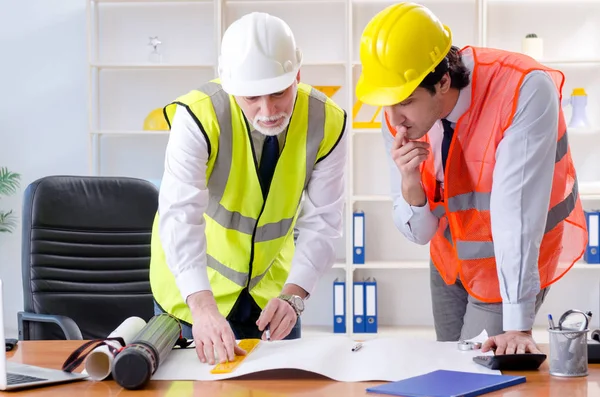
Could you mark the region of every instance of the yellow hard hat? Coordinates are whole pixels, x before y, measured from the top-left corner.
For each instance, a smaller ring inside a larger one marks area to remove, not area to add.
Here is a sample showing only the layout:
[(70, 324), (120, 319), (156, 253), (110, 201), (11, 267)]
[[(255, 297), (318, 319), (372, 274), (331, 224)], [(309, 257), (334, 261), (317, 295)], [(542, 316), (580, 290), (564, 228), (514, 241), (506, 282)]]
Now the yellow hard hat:
[(452, 32), (427, 8), (416, 3), (404, 2), (389, 6), (377, 14), (367, 25), (362, 34), (359, 53), (362, 66), (362, 72), (357, 84), (356, 91), (357, 99), (366, 104), (376, 106), (389, 106), (403, 101), (416, 89), (421, 82), (446, 56), (452, 45)]
[(169, 130), (168, 124), (163, 113), (163, 108), (158, 108), (151, 111), (144, 121), (143, 128), (145, 130)]

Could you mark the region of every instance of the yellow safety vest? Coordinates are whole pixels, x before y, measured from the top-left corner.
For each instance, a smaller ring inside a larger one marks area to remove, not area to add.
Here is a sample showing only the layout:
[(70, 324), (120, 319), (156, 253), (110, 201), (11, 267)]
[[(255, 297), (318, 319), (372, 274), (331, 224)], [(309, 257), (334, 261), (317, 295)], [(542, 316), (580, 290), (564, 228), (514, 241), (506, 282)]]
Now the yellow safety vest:
[[(184, 106), (192, 115), (207, 140), (209, 154), (206, 177), (209, 194), (209, 203), (205, 214), (207, 247), (207, 269), (211, 287), (221, 314), (227, 317), (242, 290), (246, 287), (258, 305), (263, 309), (268, 301), (279, 294), (288, 276), (294, 251), (293, 229), (298, 215), (301, 198), (315, 165), (332, 151), (344, 133), (347, 113), (325, 95), (306, 84), (299, 83), (294, 109), (287, 132), (285, 144), (278, 161), (266, 200), (263, 199), (255, 163), (250, 134), (244, 115), (233, 97), (223, 91), (217, 79), (179, 98), (163, 109), (170, 126), (177, 106)], [(168, 267), (158, 232), (159, 214), (157, 213), (153, 226), (151, 247), (150, 282), (155, 300), (165, 311), (188, 323), (192, 323), (191, 313), (179, 291), (173, 275)]]

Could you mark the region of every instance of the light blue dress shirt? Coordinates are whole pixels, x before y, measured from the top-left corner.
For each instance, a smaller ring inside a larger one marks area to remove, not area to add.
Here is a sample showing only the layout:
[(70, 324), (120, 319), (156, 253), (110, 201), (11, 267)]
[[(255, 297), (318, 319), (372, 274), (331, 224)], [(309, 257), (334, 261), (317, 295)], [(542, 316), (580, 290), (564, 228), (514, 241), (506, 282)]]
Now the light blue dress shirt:
[[(490, 207), (491, 226), (503, 306), (503, 330), (530, 330), (534, 324), (536, 295), (541, 290), (538, 268), (539, 249), (544, 233), (548, 211), (554, 170), (559, 110), (560, 106), (558, 93), (550, 76), (544, 71), (533, 71), (526, 76), (521, 85), (517, 107), (513, 122), (506, 131), (497, 148)], [(404, 199), (401, 189), (401, 175), (390, 154), (393, 138), (383, 121), (382, 133), (390, 170), (393, 205), (393, 218), (396, 226), (409, 241), (424, 245), (430, 242), (437, 229), (438, 219), (432, 214), (428, 203), (421, 207), (410, 206)], [(441, 159), (442, 124), (438, 122), (428, 133), (434, 157), (438, 181), (443, 182)], [(457, 103), (447, 118), (453, 125), (470, 106), (471, 98), (471, 85), (460, 91)], [(473, 58), (465, 53), (463, 60), (468, 69), (473, 69)]]

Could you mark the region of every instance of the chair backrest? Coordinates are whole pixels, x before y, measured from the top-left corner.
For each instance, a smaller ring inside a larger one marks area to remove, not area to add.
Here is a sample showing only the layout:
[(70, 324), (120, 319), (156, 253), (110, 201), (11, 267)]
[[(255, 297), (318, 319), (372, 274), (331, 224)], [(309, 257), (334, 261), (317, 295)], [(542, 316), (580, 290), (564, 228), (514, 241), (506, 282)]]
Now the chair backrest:
[[(24, 310), (29, 312), (69, 316), (78, 324), (84, 339), (104, 338), (128, 317), (137, 316), (147, 321), (153, 316), (153, 301), (149, 280), (150, 248), (152, 226), (158, 203), (158, 190), (152, 183), (141, 179), (118, 177), (50, 176), (34, 181), (25, 189), (23, 209), (22, 273), (24, 293)], [(57, 325), (44, 323), (30, 323), (29, 328), (30, 339), (65, 339)]]

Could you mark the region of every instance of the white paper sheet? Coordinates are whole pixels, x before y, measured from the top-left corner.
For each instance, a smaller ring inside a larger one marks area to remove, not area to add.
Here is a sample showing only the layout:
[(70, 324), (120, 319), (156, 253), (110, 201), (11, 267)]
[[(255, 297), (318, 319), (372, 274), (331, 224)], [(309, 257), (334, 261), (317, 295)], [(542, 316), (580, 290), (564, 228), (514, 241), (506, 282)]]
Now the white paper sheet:
[[(200, 362), (194, 349), (173, 350), (154, 375), (154, 380), (214, 380), (227, 379), (268, 370), (281, 369), (295, 369), (307, 371), (322, 375), (337, 381), (351, 382), (364, 381), (394, 381), (441, 369), (480, 373), (500, 374), (500, 371), (490, 370), (474, 362), (472, 358), (477, 355), (484, 355), (480, 350), (464, 351), (458, 350), (456, 342), (438, 342), (425, 339), (401, 337), (385, 337), (364, 341), (362, 349), (352, 353), (352, 348), (356, 342), (345, 336), (331, 335), (332, 336), (313, 337), (284, 341), (261, 342), (232, 373), (214, 375), (209, 372), (215, 366)], [(471, 340), (483, 342), (487, 337), (486, 332)], [(494, 354), (490, 352), (485, 355)]]

